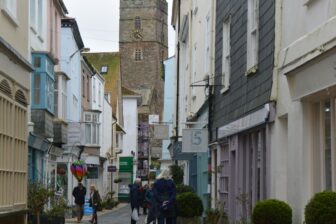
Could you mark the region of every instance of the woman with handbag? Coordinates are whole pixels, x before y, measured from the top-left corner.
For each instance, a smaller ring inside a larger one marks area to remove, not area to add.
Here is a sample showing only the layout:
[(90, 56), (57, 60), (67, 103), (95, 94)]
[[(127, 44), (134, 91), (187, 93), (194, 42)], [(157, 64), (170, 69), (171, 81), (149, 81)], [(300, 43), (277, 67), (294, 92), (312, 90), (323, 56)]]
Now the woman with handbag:
[(98, 191), (96, 189), (95, 185), (91, 185), (90, 188), (90, 195), (89, 204), (91, 208), (92, 206), (92, 220), (91, 218), (90, 222), (96, 224), (98, 223), (97, 214), (97, 208), (98, 210), (101, 204), (101, 198)]

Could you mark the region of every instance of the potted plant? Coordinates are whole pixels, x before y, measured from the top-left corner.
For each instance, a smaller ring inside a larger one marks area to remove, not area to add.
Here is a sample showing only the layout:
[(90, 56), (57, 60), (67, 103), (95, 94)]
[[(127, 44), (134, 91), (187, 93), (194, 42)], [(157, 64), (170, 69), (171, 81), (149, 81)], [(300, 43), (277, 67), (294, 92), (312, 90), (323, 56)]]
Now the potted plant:
[(116, 193), (112, 191), (113, 192), (108, 192), (104, 199), (102, 203), (103, 208), (107, 209), (111, 209), (115, 206), (115, 202), (113, 198), (113, 195)]
[(201, 217), (203, 213), (203, 205), (201, 200), (195, 193), (191, 192), (188, 192), (184, 193), (178, 194), (176, 199), (177, 209), (177, 224), (200, 224), (201, 222), (200, 216)]
[(53, 224), (64, 224), (65, 222), (65, 212), (67, 209), (67, 203), (65, 199), (61, 197), (54, 197), (52, 201), (52, 205), (51, 209), (48, 210), (43, 213), (43, 217), (44, 215), (46, 218), (46, 222), (44, 223)]
[(326, 191), (315, 194), (314, 196), (305, 207), (305, 223), (308, 224), (329, 224), (336, 223), (336, 192)]
[(220, 211), (217, 209), (208, 209), (206, 212), (206, 219), (205, 223), (208, 224), (218, 224), (218, 223), (220, 219)]
[(173, 165), (171, 166), (170, 167), (170, 171), (172, 175), (172, 179), (173, 179), (176, 185), (181, 184), (183, 183), (184, 173), (183, 169), (179, 166), (177, 165)]
[[(270, 224), (268, 223), (277, 224), (291, 224), (292, 222), (292, 210), (290, 206), (286, 203), (285, 202), (274, 199), (268, 199), (270, 200), (266, 200), (258, 202), (254, 208), (252, 214), (252, 223), (255, 224)], [(318, 223), (313, 223), (316, 224)]]
[(54, 195), (54, 191), (51, 190), (45, 187), (43, 184), (39, 183), (29, 183), (28, 188), (28, 208), (31, 215), (30, 214), (31, 221), (32, 219), (34, 224), (35, 223), (40, 224), (41, 222), (41, 217), (40, 217), (45, 205), (49, 200), (50, 197)]

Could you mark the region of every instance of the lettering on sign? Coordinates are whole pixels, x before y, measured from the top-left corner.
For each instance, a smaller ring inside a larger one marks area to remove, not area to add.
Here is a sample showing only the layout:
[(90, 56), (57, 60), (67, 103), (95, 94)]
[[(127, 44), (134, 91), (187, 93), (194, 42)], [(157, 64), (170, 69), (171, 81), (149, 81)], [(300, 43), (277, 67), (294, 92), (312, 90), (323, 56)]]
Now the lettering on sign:
[(183, 130), (182, 139), (182, 152), (187, 153), (202, 153), (207, 152), (208, 148), (208, 130), (206, 129), (185, 129)]

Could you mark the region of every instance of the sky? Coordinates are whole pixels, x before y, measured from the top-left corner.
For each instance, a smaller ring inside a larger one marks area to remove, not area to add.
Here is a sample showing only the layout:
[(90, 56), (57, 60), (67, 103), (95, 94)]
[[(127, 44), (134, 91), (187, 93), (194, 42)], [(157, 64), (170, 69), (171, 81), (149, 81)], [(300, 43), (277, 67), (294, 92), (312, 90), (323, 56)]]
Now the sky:
[[(89, 48), (91, 52), (103, 52), (118, 51), (119, 31), (119, 0), (64, 0), (64, 1), (69, 12), (68, 16), (76, 18), (85, 46)], [(175, 36), (174, 31), (170, 24), (171, 16), (172, 0), (167, 0), (169, 7), (168, 27), (169, 41), (169, 56), (174, 55), (174, 42)]]

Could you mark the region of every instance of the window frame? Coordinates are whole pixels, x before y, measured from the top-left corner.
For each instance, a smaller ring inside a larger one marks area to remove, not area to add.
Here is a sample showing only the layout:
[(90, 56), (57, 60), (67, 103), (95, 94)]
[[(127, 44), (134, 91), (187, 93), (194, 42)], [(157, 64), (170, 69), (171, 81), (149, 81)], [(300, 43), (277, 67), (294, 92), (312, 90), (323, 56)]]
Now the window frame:
[(137, 62), (139, 62), (143, 60), (143, 52), (141, 48), (136, 48), (134, 54), (134, 60)]
[(248, 0), (247, 3), (247, 42), (246, 47), (247, 45), (246, 56), (246, 75), (248, 75), (256, 73), (258, 68), (258, 63), (259, 57), (258, 59), (259, 43), (259, 0)]
[(3, 2), (3, 7), (2, 11), (4, 14), (16, 28), (17, 26), (18, 28), (19, 24), (17, 18), (17, 11), (18, 9), (17, 4), (17, 0), (2, 0)]
[(141, 30), (142, 24), (142, 22), (140, 16), (136, 16), (134, 19), (134, 26), (135, 30)]
[(222, 33), (223, 31), (222, 48), (222, 71), (221, 82), (222, 86), (221, 93), (224, 93), (229, 90), (230, 85), (231, 71), (231, 17), (228, 17), (223, 23), (223, 28)]

